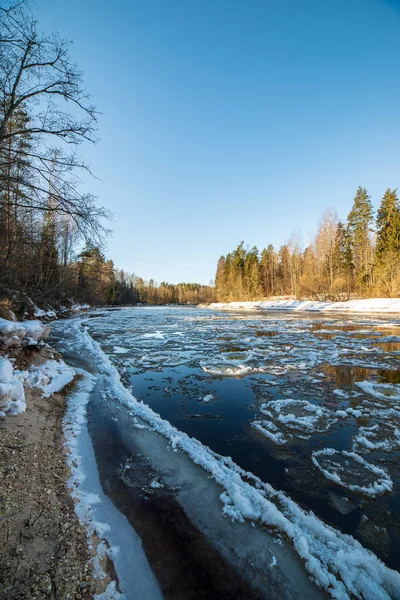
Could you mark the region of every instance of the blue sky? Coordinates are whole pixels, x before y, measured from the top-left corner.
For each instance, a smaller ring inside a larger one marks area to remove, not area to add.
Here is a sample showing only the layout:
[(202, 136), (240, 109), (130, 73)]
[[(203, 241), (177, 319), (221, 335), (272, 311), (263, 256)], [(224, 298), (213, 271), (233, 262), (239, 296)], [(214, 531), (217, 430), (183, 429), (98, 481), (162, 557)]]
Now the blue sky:
[(400, 187), (400, 0), (123, 0), (113, 3), (103, 0), (36, 0), (32, 7), (44, 31), (55, 29), (74, 42), (70, 53), (84, 72), (86, 84), (102, 114), (99, 123), (99, 144), (80, 148), (82, 154), (100, 180), (86, 180), (87, 190), (99, 195), (99, 202), (114, 211), (113, 232), (106, 252), (118, 267), (155, 280), (208, 282), (214, 275), (218, 257), (233, 249), (241, 240), (261, 248), (271, 243), (278, 247), (296, 230), (301, 230), (304, 244), (309, 241), (325, 208), (334, 207), (345, 220), (358, 184), (368, 189), (376, 206), (387, 187)]

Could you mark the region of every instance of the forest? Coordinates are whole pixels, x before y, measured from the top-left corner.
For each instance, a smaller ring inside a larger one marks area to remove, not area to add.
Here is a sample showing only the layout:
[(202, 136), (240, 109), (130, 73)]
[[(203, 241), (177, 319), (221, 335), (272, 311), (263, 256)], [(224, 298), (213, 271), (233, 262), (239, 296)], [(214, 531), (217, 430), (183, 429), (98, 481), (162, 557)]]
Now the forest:
[(90, 169), (79, 157), (78, 149), (81, 143), (95, 143), (97, 139), (98, 112), (85, 88), (82, 74), (69, 56), (69, 43), (54, 33), (48, 36), (41, 33), (27, 2), (21, 1), (7, 9), (0, 8), (0, 295), (0, 301), (4, 306), (18, 298), (28, 298), (40, 307), (66, 305), (73, 301), (93, 304), (172, 303), (196, 303), (213, 300), (213, 289), (197, 284), (157, 285), (115, 268), (112, 261), (105, 259), (105, 242), (110, 232), (108, 225), (112, 214), (100, 205), (92, 194), (82, 192), (82, 175), (90, 174)]
[(346, 222), (341, 222), (333, 209), (327, 210), (322, 217), (315, 239), (304, 249), (298, 232), (278, 249), (268, 244), (260, 253), (256, 247), (245, 248), (243, 241), (234, 251), (219, 259), (214, 285), (155, 283), (117, 269), (105, 255), (111, 213), (91, 194), (83, 191), (82, 177), (91, 174), (89, 166), (81, 160), (78, 151), (81, 143), (97, 143), (98, 112), (85, 88), (82, 73), (69, 56), (69, 43), (54, 33), (48, 36), (41, 33), (27, 3), (23, 0), (7, 9), (0, 8), (0, 300), (4, 304), (17, 297), (29, 298), (40, 307), (66, 305), (72, 302), (86, 302), (94, 305), (147, 303), (152, 304), (188, 303), (205, 303), (213, 301), (252, 300), (273, 296), (288, 296), (324, 300), (344, 300), (352, 297), (381, 296), (400, 296), (400, 206), (396, 190), (387, 189), (375, 216), (370, 196), (365, 188), (359, 186)]
[(359, 186), (346, 222), (341, 222), (334, 210), (328, 208), (322, 216), (316, 236), (306, 248), (302, 250), (300, 234), (296, 233), (277, 250), (270, 244), (260, 252), (256, 247), (245, 248), (243, 242), (232, 252), (219, 258), (215, 279), (216, 296), (219, 301), (235, 301), (256, 300), (273, 296), (290, 296), (301, 299), (341, 301), (356, 297), (398, 297), (400, 293), (400, 205), (396, 189), (386, 189), (375, 216), (370, 195), (365, 188)]

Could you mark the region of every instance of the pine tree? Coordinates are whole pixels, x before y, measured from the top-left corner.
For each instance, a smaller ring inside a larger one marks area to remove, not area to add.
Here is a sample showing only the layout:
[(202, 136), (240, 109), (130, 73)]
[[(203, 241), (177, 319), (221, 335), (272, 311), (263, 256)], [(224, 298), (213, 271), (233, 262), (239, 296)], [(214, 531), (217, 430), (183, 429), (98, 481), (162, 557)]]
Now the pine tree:
[(255, 246), (249, 251), (247, 251), (244, 262), (244, 292), (247, 298), (251, 300), (254, 300), (260, 297), (261, 293), (259, 262), (259, 255), (258, 250)]

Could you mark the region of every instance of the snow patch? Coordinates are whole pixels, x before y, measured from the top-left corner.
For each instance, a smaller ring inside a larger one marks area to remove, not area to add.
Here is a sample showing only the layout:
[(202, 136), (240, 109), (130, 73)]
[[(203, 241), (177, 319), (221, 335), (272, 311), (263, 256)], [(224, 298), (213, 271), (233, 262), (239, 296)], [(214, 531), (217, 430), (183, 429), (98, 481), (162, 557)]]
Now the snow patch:
[(207, 308), (221, 310), (259, 310), (264, 311), (269, 310), (274, 311), (278, 310), (291, 311), (322, 312), (374, 313), (400, 313), (400, 298), (373, 298), (369, 299), (352, 300), (345, 302), (327, 302), (311, 301), (289, 300), (277, 300), (253, 302), (210, 303)]
[(11, 321), (4, 319), (0, 319), (0, 348), (7, 349), (13, 347), (18, 347), (22, 345), (36, 345), (41, 340), (47, 338), (50, 332), (50, 327), (36, 320), (32, 321), (25, 321), (21, 322)]
[(115, 581), (111, 581), (104, 592), (99, 594), (95, 594), (94, 598), (97, 600), (123, 600), (124, 596), (120, 593), (117, 590)]
[(16, 375), (14, 371), (12, 363), (6, 358), (0, 358), (0, 410), (2, 414), (0, 416), (4, 416), (8, 413), (14, 415), (25, 412), (26, 408), (25, 395), (22, 383)]
[(19, 372), (19, 378), (23, 381), (25, 385), (42, 390), (43, 397), (47, 398), (52, 394), (58, 392), (73, 380), (75, 375), (74, 371), (66, 365), (64, 361), (48, 360), (44, 364), (37, 366), (31, 366), (28, 371)]

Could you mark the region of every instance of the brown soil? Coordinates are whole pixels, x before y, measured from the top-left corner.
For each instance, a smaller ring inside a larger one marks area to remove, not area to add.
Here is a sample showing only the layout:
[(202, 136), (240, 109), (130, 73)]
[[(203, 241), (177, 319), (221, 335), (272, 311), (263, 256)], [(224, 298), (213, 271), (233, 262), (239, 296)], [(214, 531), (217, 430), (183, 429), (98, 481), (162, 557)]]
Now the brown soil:
[[(65, 484), (69, 475), (64, 453), (62, 427), (62, 420), (65, 404), (65, 393), (58, 393), (47, 399), (43, 398), (39, 390), (25, 389), (27, 408), (25, 413), (0, 419), (0, 599), (64, 599), (80, 599), (93, 598), (94, 593), (103, 591), (110, 579), (93, 581), (89, 561), (93, 553), (88, 548), (85, 529), (81, 526), (74, 511), (74, 505)], [(30, 351), (17, 357), (18, 365), (23, 368), (30, 363), (38, 364), (53, 356), (51, 350), (47, 347), (34, 351)]]

